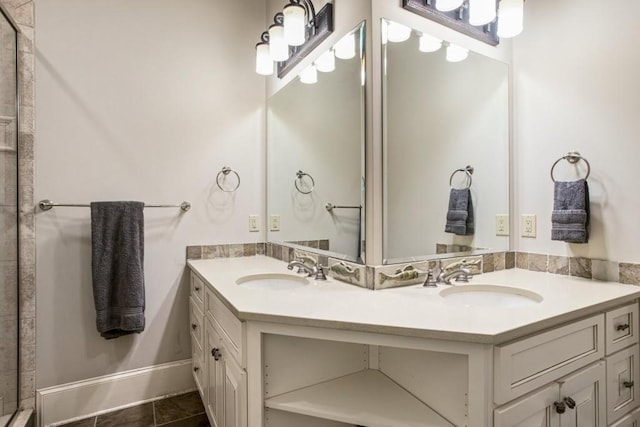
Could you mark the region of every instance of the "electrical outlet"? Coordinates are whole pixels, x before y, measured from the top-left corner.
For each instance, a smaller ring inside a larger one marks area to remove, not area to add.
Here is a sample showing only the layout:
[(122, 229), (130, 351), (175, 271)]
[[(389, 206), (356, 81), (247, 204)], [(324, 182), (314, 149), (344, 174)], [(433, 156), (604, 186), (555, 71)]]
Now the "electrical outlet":
[(280, 231), (280, 216), (278, 215), (271, 215), (270, 218), (270, 231)]
[(536, 215), (533, 214), (529, 215), (521, 215), (521, 237), (527, 237), (536, 238)]
[(509, 236), (510, 232), (509, 223), (509, 215), (503, 214), (500, 214), (496, 215), (496, 236)]
[(257, 215), (249, 215), (249, 231), (252, 232), (258, 232), (259, 230), (259, 216)]

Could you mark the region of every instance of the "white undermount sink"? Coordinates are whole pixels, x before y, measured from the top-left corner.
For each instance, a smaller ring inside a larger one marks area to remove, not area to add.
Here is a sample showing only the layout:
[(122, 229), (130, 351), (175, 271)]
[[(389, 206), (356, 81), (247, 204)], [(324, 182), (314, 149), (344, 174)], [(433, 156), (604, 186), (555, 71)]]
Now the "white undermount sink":
[(499, 285), (474, 284), (448, 287), (439, 292), (445, 303), (454, 306), (479, 307), (520, 307), (534, 305), (538, 304), (543, 301), (543, 297), (535, 292), (519, 288)]
[(244, 276), (236, 280), (236, 284), (246, 288), (257, 289), (280, 290), (286, 290), (298, 288), (308, 285), (310, 281), (306, 278), (301, 276), (291, 274), (275, 273), (263, 273)]

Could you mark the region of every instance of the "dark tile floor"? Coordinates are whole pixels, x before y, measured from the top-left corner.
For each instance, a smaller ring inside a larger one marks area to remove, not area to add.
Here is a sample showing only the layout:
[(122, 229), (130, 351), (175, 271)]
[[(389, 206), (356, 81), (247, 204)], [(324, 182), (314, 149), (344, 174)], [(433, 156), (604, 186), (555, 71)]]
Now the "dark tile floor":
[(154, 427), (158, 426), (167, 427), (210, 427), (199, 393), (195, 392), (179, 395), (121, 410), (62, 425), (59, 427)]

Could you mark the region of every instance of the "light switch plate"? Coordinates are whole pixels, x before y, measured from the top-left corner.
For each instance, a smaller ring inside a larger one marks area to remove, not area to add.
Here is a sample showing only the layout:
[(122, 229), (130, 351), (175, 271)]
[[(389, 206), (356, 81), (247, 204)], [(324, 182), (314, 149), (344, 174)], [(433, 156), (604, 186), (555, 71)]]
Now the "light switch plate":
[(278, 215), (271, 215), (270, 218), (270, 231), (280, 231), (280, 216)]
[(536, 238), (536, 215), (534, 214), (521, 215), (521, 237), (527, 237)]
[(496, 217), (496, 236), (509, 236), (510, 232), (509, 219), (509, 215), (505, 214), (497, 214)]
[(249, 231), (252, 232), (258, 232), (259, 230), (259, 216), (257, 215), (249, 215)]

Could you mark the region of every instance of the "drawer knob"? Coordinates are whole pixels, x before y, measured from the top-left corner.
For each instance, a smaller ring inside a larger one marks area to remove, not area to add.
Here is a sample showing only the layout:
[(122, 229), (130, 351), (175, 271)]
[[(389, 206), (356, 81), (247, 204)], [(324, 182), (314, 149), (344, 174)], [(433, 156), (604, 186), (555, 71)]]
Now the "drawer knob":
[(559, 414), (561, 414), (565, 413), (566, 409), (566, 406), (564, 402), (562, 401), (555, 401), (554, 404), (555, 411)]
[(191, 325), (192, 329), (195, 330), (197, 329), (197, 325), (195, 323)]
[(193, 371), (197, 373), (198, 372), (200, 368), (196, 366), (193, 368)]
[(211, 350), (211, 354), (215, 361), (219, 361), (222, 356), (222, 354), (218, 348), (214, 348)]
[(195, 291), (199, 291), (198, 292), (200, 291), (200, 287), (198, 286), (196, 286), (194, 287)]
[(569, 409), (573, 409), (576, 407), (576, 403), (575, 400), (570, 397), (566, 397), (565, 396), (564, 401), (566, 405)]
[(626, 388), (630, 388), (634, 387), (634, 381), (625, 381), (624, 383), (623, 381), (623, 386)]
[(622, 325), (617, 325), (616, 328), (617, 331), (624, 331), (630, 328), (630, 325), (628, 324), (620, 324)]

